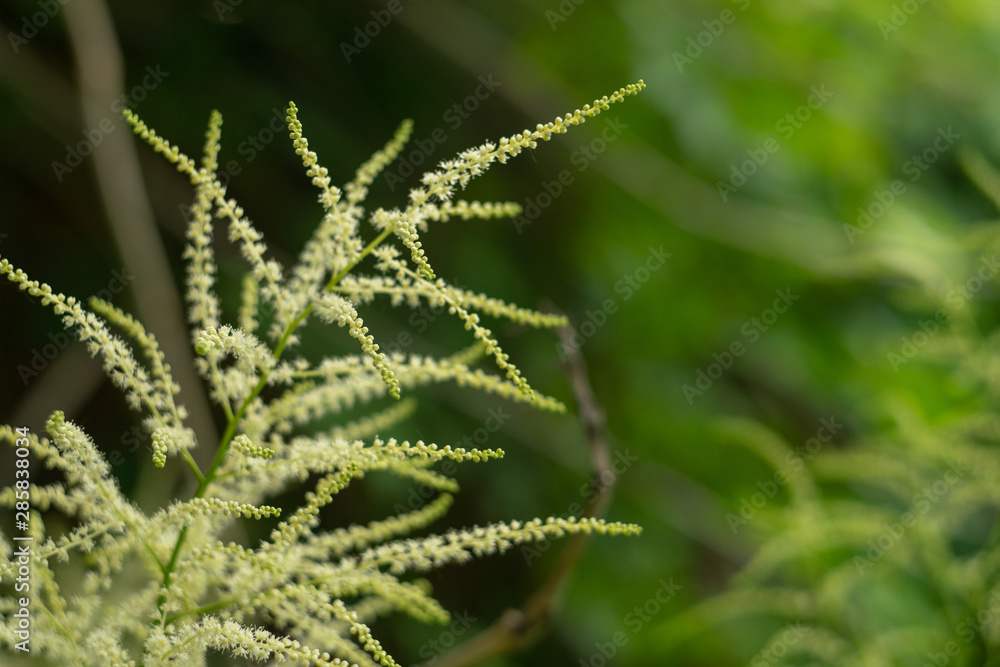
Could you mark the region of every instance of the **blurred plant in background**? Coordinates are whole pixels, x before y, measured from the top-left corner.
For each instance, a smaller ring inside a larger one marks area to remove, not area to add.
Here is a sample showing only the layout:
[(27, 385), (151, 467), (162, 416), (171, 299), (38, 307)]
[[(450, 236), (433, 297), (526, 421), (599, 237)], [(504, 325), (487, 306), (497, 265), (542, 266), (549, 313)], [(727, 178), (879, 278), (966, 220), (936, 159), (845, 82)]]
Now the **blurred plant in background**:
[[(471, 187), (473, 199), (516, 199), (526, 213), (500, 226), (426, 234), (422, 241), (445, 279), (476, 275), (462, 287), (528, 305), (540, 284), (578, 335), (560, 342), (535, 331), (511, 340), (509, 353), (534, 370), (532, 386), (569, 403), (573, 386), (551, 361), (565, 349), (586, 357), (596, 401), (607, 414), (607, 443), (617, 468), (615, 517), (645, 526), (641, 540), (595, 542), (582, 558), (555, 629), (526, 653), (486, 664), (742, 665), (819, 662), (868, 654), (888, 637), (927, 630), (916, 652), (890, 647), (898, 664), (989, 664), (987, 635), (963, 621), (996, 587), (988, 566), (996, 506), (979, 493), (987, 468), (957, 455), (943, 460), (925, 438), (995, 454), (968, 423), (990, 419), (997, 402), (979, 383), (991, 367), (989, 342), (1000, 319), (992, 253), (995, 191), (983, 163), (1000, 163), (1000, 103), (995, 82), (1000, 49), (1000, 7), (976, 0), (949, 3), (627, 0), (610, 4), (531, 0), (496, 5), (485, 0), (270, 7), (246, 2), (110, 5), (127, 67), (93, 67), (93, 43), (73, 37), (92, 0), (71, 0), (17, 51), (0, 49), (0, 180), (9, 222), (0, 230), (3, 253), (26, 257), (24, 269), (91, 294), (110, 287), (110, 266), (134, 280), (112, 300), (122, 306), (163, 281), (119, 260), (116, 211), (106, 198), (143, 184), (100, 176), (126, 130), (121, 122), (60, 182), (53, 171), (125, 94), (138, 113), (154, 112), (167, 137), (200, 133), (206, 89), (225, 114), (237, 152), (220, 161), (236, 197), (253, 203), (254, 218), (290, 221), (266, 232), (276, 248), (301, 246), (314, 223), (310, 208), (284, 209), (288, 201), (307, 201), (269, 126), (281, 101), (294, 97), (305, 108), (338, 110), (322, 114), (310, 140), (339, 148), (338, 165), (363, 162), (373, 137), (388, 136), (400, 116), (415, 118), (414, 144), (399, 158), (410, 167), (372, 185), (374, 197), (413, 185), (414, 173), (514, 122), (518, 128), (625, 80), (643, 78), (649, 86), (630, 111), (590, 125)], [(580, 482), (591, 466), (575, 419), (467, 402), (443, 386), (420, 390), (423, 409), (408, 427), (507, 451), (504, 463), (481, 476), (477, 466), (456, 472), (481, 502), (452, 510), (458, 524), (484, 523), (514, 514), (574, 515), (596, 488)], [(42, 426), (48, 410), (36, 398), (44, 395), (123, 424), (94, 367), (45, 336), (54, 326), (5, 289), (0, 304), (13, 326), (0, 327), (5, 360), (2, 421)], [(543, 585), (561, 550), (539, 548), (429, 577), (440, 600), (464, 619), (443, 636), (401, 621), (375, 629), (388, 647), (417, 646), (420, 660), (436, 659)], [(374, 306), (365, 321), (373, 330), (400, 331), (388, 348), (436, 354), (459, 347), (463, 331), (431, 308), (404, 319)], [(172, 257), (183, 245), (182, 180), (147, 159), (149, 177), (179, 193), (154, 192), (151, 208)], [(94, 425), (96, 439), (113, 444), (125, 490), (150, 488), (134, 433)], [(417, 500), (373, 477), (363, 493), (343, 497), (355, 522)], [(807, 614), (750, 614), (769, 587), (782, 587)], [(41, 9), (33, 0), (9, 0), (0, 10), (3, 32), (17, 31)], [(841, 469), (862, 457), (894, 466), (872, 483)], [(967, 526), (948, 525), (948, 549), (932, 554), (924, 531), (962, 515)], [(238, 257), (219, 256), (220, 272), (238, 294)], [(788, 651), (827, 636), (831, 650), (823, 654)], [(932, 561), (951, 573), (967, 561), (970, 571), (941, 580), (929, 574)], [(725, 591), (739, 591), (748, 601), (710, 607)], [(118, 83), (100, 88), (98, 73), (117, 71)], [(828, 535), (852, 516), (858, 530)], [(45, 368), (22, 382), (18, 366)], [(45, 243), (49, 254), (32, 259), (28, 250)], [(723, 622), (719, 608), (741, 614)]]

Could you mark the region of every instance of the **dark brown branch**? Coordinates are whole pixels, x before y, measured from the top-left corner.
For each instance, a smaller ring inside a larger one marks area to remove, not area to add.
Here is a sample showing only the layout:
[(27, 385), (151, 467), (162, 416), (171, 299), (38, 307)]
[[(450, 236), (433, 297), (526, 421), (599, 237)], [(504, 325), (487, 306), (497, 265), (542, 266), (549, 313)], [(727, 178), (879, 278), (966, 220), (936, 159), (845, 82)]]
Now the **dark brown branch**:
[[(557, 564), (545, 582), (525, 603), (520, 609), (508, 609), (486, 630), (434, 661), (435, 667), (462, 667), (474, 665), (493, 657), (523, 651), (535, 643), (544, 633), (561, 603), (565, 587), (581, 556), (589, 536), (581, 533), (571, 536), (560, 554)], [(559, 332), (563, 350), (567, 351), (566, 368), (578, 407), (581, 425), (589, 447), (593, 480), (597, 492), (588, 504), (582, 516), (601, 518), (609, 505), (616, 476), (611, 466), (611, 458), (606, 439), (606, 419), (593, 394), (582, 355), (571, 339), (572, 333), (570, 327), (563, 327)]]

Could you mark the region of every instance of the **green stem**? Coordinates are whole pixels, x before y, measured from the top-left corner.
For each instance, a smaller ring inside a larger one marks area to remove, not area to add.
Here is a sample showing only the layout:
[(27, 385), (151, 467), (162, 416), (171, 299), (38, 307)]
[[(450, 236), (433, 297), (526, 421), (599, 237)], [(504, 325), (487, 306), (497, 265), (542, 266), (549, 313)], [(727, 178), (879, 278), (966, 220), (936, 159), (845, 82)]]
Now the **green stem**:
[[(208, 470), (203, 475), (195, 464), (191, 467), (200, 482), (193, 498), (204, 498), (210, 485), (217, 477), (239, 425), (253, 400), (258, 396), (266, 385), (269, 376), (263, 371), (257, 384), (240, 406), (236, 413), (229, 418), (227, 427), (221, 438), (217, 452)], [(355, 260), (332, 277), (323, 291), (329, 292), (364, 259), (374, 251), (394, 230), (391, 226), (384, 230), (363, 249)], [(178, 562), (180, 553), (187, 536), (189, 527), (184, 525), (179, 534), (167, 565), (163, 569), (163, 589), (169, 589), (172, 575)], [(312, 313), (315, 306), (311, 302), (288, 326), (273, 351), (275, 361), (279, 360), (289, 340), (302, 321)], [(163, 615), (163, 606), (166, 601), (166, 595), (161, 595), (157, 602), (159, 620), (153, 623), (166, 625), (180, 617), (195, 613), (195, 611), (172, 615), (168, 617)], [(208, 605), (208, 611), (228, 606), (233, 601), (225, 601)], [(199, 608), (198, 613), (205, 608)], [(192, 458), (189, 465), (194, 463)]]

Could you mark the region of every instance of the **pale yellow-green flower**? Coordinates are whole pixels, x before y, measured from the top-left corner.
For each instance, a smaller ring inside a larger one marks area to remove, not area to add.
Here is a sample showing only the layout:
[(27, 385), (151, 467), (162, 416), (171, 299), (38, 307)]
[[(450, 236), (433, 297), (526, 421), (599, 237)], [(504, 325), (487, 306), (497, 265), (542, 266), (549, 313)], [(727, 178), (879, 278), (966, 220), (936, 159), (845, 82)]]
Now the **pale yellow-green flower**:
[[(400, 208), (364, 208), (370, 184), (402, 151), (414, 127), (409, 120), (339, 188), (306, 139), (297, 106), (289, 104), (287, 118), (291, 142), (318, 194), (322, 220), (291, 267), (273, 258), (262, 233), (218, 178), (223, 116), (212, 111), (199, 164), (153, 131), (130, 110), (123, 113), (133, 130), (191, 181), (195, 199), (188, 211), (185, 293), (196, 365), (226, 426), (205, 468), (189, 452), (198, 445), (168, 362), (152, 332), (120, 308), (96, 298), (84, 304), (34, 280), (0, 256), (0, 274), (61, 316), (141, 416), (145, 448), (157, 469), (179, 456), (191, 471), (185, 499), (164, 499), (148, 514), (123, 494), (104, 450), (79, 426), (55, 411), (46, 424), (48, 439), (0, 425), (0, 442), (23, 447), (63, 479), (0, 489), (0, 507), (15, 508), (24, 492), (30, 494), (33, 648), (49, 663), (92, 667), (204, 665), (210, 652), (222, 652), (242, 662), (294, 662), (320, 666), (396, 666), (368, 625), (383, 614), (402, 613), (424, 622), (447, 623), (450, 614), (431, 596), (427, 581), (405, 575), (506, 550), (518, 544), (576, 533), (637, 534), (638, 526), (587, 518), (516, 521), (412, 538), (446, 513), (459, 487), (450, 470), (454, 462), (480, 462), (503, 458), (503, 450), (455, 447), (391, 437), (417, 409), (415, 399), (387, 402), (428, 383), (445, 381), (557, 412), (565, 409), (560, 401), (535, 391), (502, 348), (488, 317), (542, 329), (563, 326), (566, 318), (523, 308), (437, 278), (420, 237), (435, 222), (512, 217), (521, 212), (517, 203), (455, 200), (454, 193), (489, 168), (594, 116), (644, 87), (641, 81), (552, 122), (463, 152), (427, 173)], [(383, 296), (394, 306), (444, 308), (469, 330), (470, 346), (446, 358), (432, 358), (412, 351), (385, 353), (359, 311)], [(421, 487), (426, 504), (384, 519), (328, 530), (321, 528), (339, 492), (376, 470)], [(246, 264), (238, 303), (222, 305), (214, 243), (216, 218), (225, 222), (227, 235)], [(316, 346), (298, 345), (310, 326), (342, 326), (356, 342), (356, 355), (305, 354)], [(10, 622), (19, 608), (16, 599), (0, 597), (0, 645), (9, 650), (17, 641)], [(269, 520), (266, 540), (237, 544), (233, 522)], [(8, 581), (18, 568), (10, 535), (0, 533), (0, 578)], [(278, 501), (307, 481), (312, 487), (299, 506), (282, 512)], [(42, 517), (56, 510), (70, 518), (49, 535)], [(59, 589), (62, 574), (74, 579), (71, 595)]]

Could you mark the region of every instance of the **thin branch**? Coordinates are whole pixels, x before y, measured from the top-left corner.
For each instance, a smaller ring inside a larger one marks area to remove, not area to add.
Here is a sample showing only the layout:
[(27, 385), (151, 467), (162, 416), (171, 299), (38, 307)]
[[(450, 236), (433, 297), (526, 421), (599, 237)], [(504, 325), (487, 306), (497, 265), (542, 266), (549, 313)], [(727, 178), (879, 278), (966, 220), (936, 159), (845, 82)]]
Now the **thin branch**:
[(95, 174), (109, 225), (120, 255), (136, 278), (130, 286), (134, 291), (139, 317), (156, 336), (171, 365), (176, 380), (183, 387), (190, 423), (202, 445), (192, 453), (202, 464), (212, 457), (211, 445), (218, 441), (205, 390), (193, 369), (193, 357), (184, 323), (186, 319), (163, 244), (160, 238), (142, 178), (137, 152), (130, 132), (125, 128), (121, 118), (108, 118), (109, 104), (124, 91), (124, 64), (111, 16), (104, 0), (75, 0), (64, 6), (63, 10), (76, 66), (83, 120), (87, 128), (103, 128), (110, 120), (119, 131), (108, 131), (92, 154)]
[[(561, 604), (566, 585), (582, 554), (590, 535), (578, 534), (569, 538), (559, 557), (557, 564), (543, 585), (531, 595), (520, 609), (507, 609), (488, 629), (432, 662), (437, 667), (463, 667), (478, 664), (490, 658), (525, 650), (540, 639)], [(610, 503), (616, 476), (611, 466), (611, 458), (606, 439), (606, 419), (593, 394), (582, 355), (572, 340), (572, 330), (568, 326), (558, 330), (563, 350), (567, 351), (566, 367), (578, 407), (581, 425), (589, 445), (593, 482), (597, 491), (586, 507), (583, 517), (603, 517)]]

